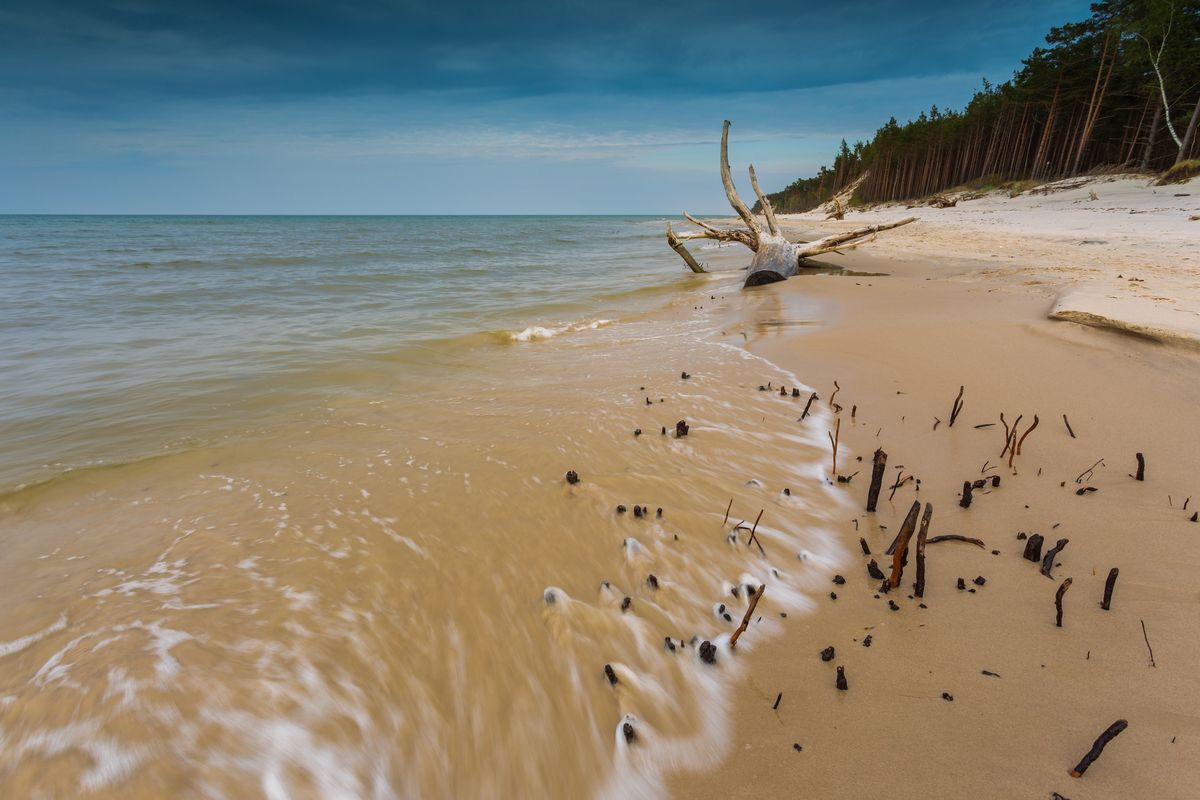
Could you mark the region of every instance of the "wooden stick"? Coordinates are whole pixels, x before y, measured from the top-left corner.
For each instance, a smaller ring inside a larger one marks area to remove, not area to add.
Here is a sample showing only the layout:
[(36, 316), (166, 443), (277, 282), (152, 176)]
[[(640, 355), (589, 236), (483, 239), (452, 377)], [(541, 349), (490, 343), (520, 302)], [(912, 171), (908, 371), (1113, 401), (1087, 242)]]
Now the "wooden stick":
[(1145, 469), (1145, 461), (1143, 453), (1139, 452), (1136, 453), (1137, 467), (1136, 475), (1134, 476), (1136, 481), (1144, 481)]
[(730, 640), (730, 649), (734, 648), (741, 634), (747, 629), (749, 622), (758, 602), (765, 590), (765, 584), (762, 584), (757, 591), (752, 597), (750, 603), (741, 623), (732, 636)]
[(1150, 657), (1150, 666), (1156, 668), (1156, 664), (1151, 646), (1149, 642), (1144, 620), (1140, 620), (1141, 627), (1143, 632), (1144, 640), (1148, 649)]
[(965, 509), (970, 507), (972, 500), (972, 482), (968, 481), (964, 481), (961, 498), (960, 499), (959, 506)]
[(985, 543), (980, 539), (957, 534), (943, 534), (930, 538), (927, 542), (930, 544), (947, 541), (958, 541), (973, 544), (981, 548), (986, 548)]
[(1114, 567), (1110, 571), (1106, 580), (1101, 608), (1104, 610), (1110, 610), (1112, 595), (1119, 572), (1118, 568)]
[[(1035, 414), (1033, 422), (1016, 444), (1015, 452), (1016, 456), (1021, 454), (1023, 442), (1034, 429), (1038, 427), (1039, 421), (1038, 415)], [(1011, 465), (1011, 456), (1010, 458), (1010, 467)]]
[(731, 498), (727, 507), (723, 521), (722, 526), (723, 526), (727, 523), (732, 505), (733, 499)]
[(923, 597), (925, 585), (925, 549), (927, 542), (927, 534), (933, 511), (932, 504), (926, 503), (917, 538), (916, 551), (916, 578), (914, 588), (914, 593), (917, 598)]
[(848, 691), (848, 684), (845, 675), (844, 666), (837, 666), (836, 686), (838, 690), (844, 691)]
[(880, 448), (875, 451), (873, 459), (872, 476), (867, 498), (866, 511), (871, 512), (876, 512), (878, 497), (880, 491), (885, 470), (887, 458), (887, 453)]
[(896, 491), (905, 484), (914, 479), (914, 475), (903, 476), (902, 474), (898, 474), (897, 481), (890, 487), (889, 502), (893, 499)]
[(1082, 483), (1085, 478), (1090, 479), (1096, 467), (1103, 464), (1104, 460), (1102, 457), (1090, 467), (1079, 474), (1074, 481), (1076, 484)]
[(948, 424), (948, 427), (952, 427), (963, 407), (963, 401), (964, 387), (960, 386), (959, 392), (954, 402)]
[(1063, 609), (1062, 603), (1064, 595), (1069, 589), (1072, 583), (1072, 578), (1067, 578), (1061, 584), (1056, 593), (1055, 601), (1056, 611), (1056, 627), (1062, 627)]
[(1063, 414), (1063, 420), (1066, 427), (1072, 439), (1077, 438), (1073, 431), (1066, 414)]
[(1100, 756), (1107, 744), (1129, 726), (1126, 720), (1120, 719), (1113, 723), (1096, 739), (1091, 749), (1069, 773), (1074, 778), (1080, 778), (1095, 760)]
[(837, 472), (836, 466), (837, 462), (838, 445), (840, 437), (840, 417), (836, 419), (835, 432), (831, 433), (827, 433), (830, 439), (832, 447), (832, 474), (836, 476)]
[[(897, 540), (897, 544), (893, 556), (892, 570), (889, 583), (892, 588), (898, 587), (901, 579), (904, 567), (907, 563), (908, 545), (917, 525), (917, 521), (921, 508), (921, 501), (914, 501), (901, 527)], [(932, 513), (931, 508), (928, 513)]]
[(864, 537), (860, 537), (859, 543), (861, 548), (864, 555), (871, 555), (870, 549)]
[(810, 396), (805, 406), (800, 420), (803, 421), (807, 416), (809, 414), (810, 408), (814, 401), (818, 399), (817, 395), (814, 391)]
[(834, 401), (836, 394), (840, 391), (840, 387), (837, 381), (835, 379), (834, 384), (835, 389), (833, 393), (829, 398), (828, 403), (831, 408), (834, 407)]
[(757, 540), (755, 535), (757, 526), (763, 514), (763, 510), (761, 510), (751, 530), (750, 536), (748, 540), (748, 548), (752, 542), (757, 545), (762, 555), (765, 556), (765, 551), (762, 546)]

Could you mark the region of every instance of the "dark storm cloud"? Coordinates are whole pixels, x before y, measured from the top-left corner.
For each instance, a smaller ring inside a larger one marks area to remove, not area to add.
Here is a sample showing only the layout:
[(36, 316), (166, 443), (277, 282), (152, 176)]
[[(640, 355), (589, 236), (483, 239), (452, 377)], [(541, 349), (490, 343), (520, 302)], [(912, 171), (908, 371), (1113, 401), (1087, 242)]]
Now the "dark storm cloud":
[(735, 160), (753, 160), (765, 187), (776, 189), (825, 162), (841, 138), (865, 138), (891, 115), (904, 119), (930, 106), (963, 104), (982, 76), (1003, 81), (1052, 25), (1087, 16), (1086, 0), (933, 3), (855, 0), (838, 3), (692, 2), (333, 2), (0, 0), (0, 211), (204, 212), (243, 211), (624, 212), (722, 208), (724, 199), (713, 169), (720, 119), (734, 119)]
[[(1010, 34), (994, 5), (850, 1), (834, 5), (712, 2), (704, 0), (682, 4), (643, 2), (326, 2), (83, 2), (37, 3), (17, 0), (0, 13), (0, 61), (5, 89), (46, 101), (95, 105), (156, 97), (325, 95), (360, 92), (413, 92), (469, 89), (509, 95), (533, 95), (565, 90), (659, 94), (712, 93), (799, 88), (872, 79), (955, 71), (1004, 46)], [(1024, 11), (1044, 13), (1047, 4), (1021, 0), (1007, 5), (1002, 16), (1011, 25)]]

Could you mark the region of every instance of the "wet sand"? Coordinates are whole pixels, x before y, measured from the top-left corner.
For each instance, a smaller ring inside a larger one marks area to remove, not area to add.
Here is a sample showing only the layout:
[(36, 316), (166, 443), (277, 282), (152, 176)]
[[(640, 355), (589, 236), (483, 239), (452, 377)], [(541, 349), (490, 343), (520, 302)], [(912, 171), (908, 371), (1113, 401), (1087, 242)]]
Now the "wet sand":
[[(1148, 295), (1164, 272), (1194, 283), (1183, 216), (1163, 231), (1122, 229), (1119, 244), (1081, 256), (1078, 231), (1037, 232), (1029, 243), (1012, 230), (988, 240), (966, 220), (911, 225), (835, 262), (857, 271), (890, 273), (887, 277), (802, 277), (762, 290), (757, 316), (746, 323), (752, 349), (803, 375), (826, 403), (836, 380), (841, 387), (841, 474), (862, 470), (843, 491), (855, 510), (838, 527), (846, 549), (854, 554), (839, 586), (831, 573), (818, 613), (789, 621), (785, 634), (754, 655), (750, 677), (733, 695), (738, 718), (729, 757), (710, 773), (675, 776), (674, 796), (939, 797), (1191, 797), (1200, 772), (1200, 644), (1195, 623), (1200, 594), (1200, 524), (1188, 521), (1200, 503), (1195, 432), (1200, 424), (1200, 363), (1192, 347), (1049, 318), (1056, 301), (1074, 282), (1073, 269), (1115, 286), (1136, 270)], [(886, 572), (892, 560), (883, 553), (915, 498), (934, 507), (930, 536), (955, 533), (984, 539), (986, 548), (953, 542), (928, 545), (925, 609), (912, 596), (912, 559), (899, 588), (879, 596), (857, 541), (862, 535)], [(1050, 580), (1023, 557), (1018, 532), (1069, 539)], [(1004, 440), (999, 414), (1041, 419), (1010, 470), (1000, 456)], [(1130, 724), (1082, 778), (1067, 775), (1100, 733), (1118, 718)], [(873, 450), (888, 452), (887, 478), (877, 514), (863, 512)], [(823, 304), (822, 326), (789, 326), (791, 304), (800, 297)], [(843, 224), (793, 219), (793, 232), (810, 234), (863, 224), (873, 216), (851, 214)], [(959, 508), (962, 482), (1001, 475), (1001, 486), (976, 492), (970, 509)], [(1105, 579), (1112, 566), (1120, 569), (1110, 611), (1099, 609)], [(1055, 627), (1055, 590), (1069, 576), (1062, 628)], [(983, 255), (1001, 238), (1010, 244), (1001, 267)], [(947, 423), (959, 385), (965, 386), (963, 410), (952, 430)], [(886, 499), (899, 471), (921, 479), (919, 493), (911, 481)], [(1133, 480), (1138, 452), (1146, 454), (1145, 482)], [(835, 689), (835, 666), (844, 665), (850, 688)], [(1169, 317), (1178, 295), (1160, 300), (1162, 317)], [(1024, 211), (1032, 229), (1045, 209)], [(827, 645), (837, 650), (829, 664), (818, 656)], [(1090, 238), (1107, 238), (1098, 217)], [(1008, 224), (1019, 229), (1021, 213), (1012, 211)]]

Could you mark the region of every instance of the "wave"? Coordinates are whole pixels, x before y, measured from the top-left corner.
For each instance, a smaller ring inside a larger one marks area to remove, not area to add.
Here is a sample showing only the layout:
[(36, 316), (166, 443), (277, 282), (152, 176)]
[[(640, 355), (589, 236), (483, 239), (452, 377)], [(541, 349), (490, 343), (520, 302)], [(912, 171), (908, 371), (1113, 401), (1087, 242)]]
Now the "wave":
[(519, 332), (508, 334), (513, 342), (530, 342), (535, 340), (552, 338), (564, 333), (571, 333), (586, 330), (594, 330), (612, 324), (614, 320), (599, 319), (588, 322), (572, 323), (551, 328), (540, 326), (529, 326)]

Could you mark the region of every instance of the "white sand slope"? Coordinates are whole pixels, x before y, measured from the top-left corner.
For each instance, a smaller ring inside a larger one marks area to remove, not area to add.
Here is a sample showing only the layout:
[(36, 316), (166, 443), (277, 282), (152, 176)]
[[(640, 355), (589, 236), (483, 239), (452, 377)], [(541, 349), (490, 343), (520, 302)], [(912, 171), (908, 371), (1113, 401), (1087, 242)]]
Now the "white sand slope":
[[(1200, 213), (1200, 180), (1169, 186), (1153, 186), (1146, 177), (1126, 175), (1067, 180), (1039, 187), (1013, 198), (1000, 191), (944, 209), (893, 204), (849, 213), (843, 223), (821, 223), (821, 231), (828, 234), (834, 225), (849, 227), (911, 215), (919, 216), (919, 223), (887, 233), (868, 246), (870, 255), (903, 260), (953, 256), (959, 261), (945, 268), (946, 279), (989, 282), (1009, 290), (1037, 292), (1048, 297), (1047, 313), (1053, 318), (1132, 333), (1191, 348), (1200, 348), (1200, 222), (1190, 218)], [(824, 215), (814, 213), (785, 216), (799, 234)]]

